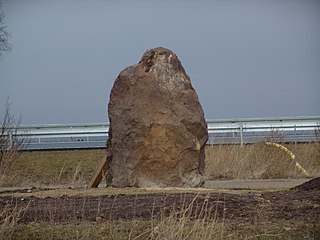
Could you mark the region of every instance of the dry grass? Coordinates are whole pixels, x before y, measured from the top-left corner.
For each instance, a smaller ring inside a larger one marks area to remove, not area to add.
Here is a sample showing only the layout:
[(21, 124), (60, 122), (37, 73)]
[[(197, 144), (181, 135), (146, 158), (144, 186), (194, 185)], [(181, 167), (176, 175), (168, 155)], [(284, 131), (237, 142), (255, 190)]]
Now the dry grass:
[(177, 207), (173, 206), (168, 216), (163, 209), (158, 216), (153, 216), (147, 229), (132, 239), (166, 239), (170, 240), (183, 239), (216, 239), (223, 235), (223, 220), (221, 224), (217, 222), (217, 212), (213, 209), (209, 209), (208, 205), (209, 197), (204, 199), (200, 205), (194, 203), (198, 197), (197, 195), (190, 203), (183, 202), (182, 206)]
[[(58, 151), (29, 151), (22, 152), (17, 160), (13, 162), (7, 171), (9, 174), (1, 176), (0, 186), (27, 186), (56, 185), (76, 185), (80, 187), (86, 185), (95, 172), (97, 167), (106, 152), (103, 148), (99, 150), (80, 150)], [(255, 143), (257, 144), (246, 145), (242, 147), (239, 145), (219, 145), (207, 146), (206, 151), (206, 162), (205, 179), (237, 179), (282, 178), (298, 178), (306, 176), (296, 168), (294, 163), (286, 153), (279, 149), (267, 145), (263, 143)], [(296, 144), (296, 150), (294, 144), (285, 144), (284, 146), (295, 153), (295, 158), (301, 165), (309, 173), (311, 177), (320, 176), (320, 153), (317, 148), (317, 143), (309, 143), (307, 144)]]
[[(271, 178), (296, 178), (305, 177), (305, 175), (295, 167), (295, 162), (291, 161), (290, 156), (280, 149), (275, 148), (262, 143), (256, 143), (241, 147), (240, 145), (215, 145), (207, 147), (206, 152), (206, 171), (205, 175), (207, 179), (248, 179)], [(306, 144), (296, 144), (296, 150), (294, 144), (284, 144), (285, 147), (294, 152), (295, 158), (310, 175), (311, 176), (320, 176), (320, 154), (315, 145), (317, 143), (310, 143)]]
[(17, 224), (21, 214), (16, 212), (16, 210), (10, 211), (6, 207), (0, 217), (0, 231), (1, 236), (5, 236), (5, 239), (133, 239), (131, 240), (146, 239), (152, 240), (161, 239), (173, 240), (192, 239), (198, 240), (203, 239), (216, 239), (222, 237), (224, 233), (224, 227), (223, 223), (218, 223), (215, 209), (209, 209), (209, 195), (201, 203), (197, 202), (198, 194), (190, 203), (185, 199), (181, 204), (172, 206), (168, 209), (163, 209), (158, 213), (152, 213), (150, 220), (144, 220), (136, 219), (125, 221), (114, 221), (97, 218), (95, 223), (83, 222), (76, 222), (73, 220), (65, 224), (56, 222), (54, 218), (47, 223), (42, 222), (27, 224)]
[(38, 151), (22, 152), (20, 158), (11, 165), (11, 170), (15, 172), (17, 177), (13, 179), (9, 178), (4, 182), (0, 183), (3, 186), (18, 186), (39, 185), (43, 184), (47, 185), (58, 184), (75, 184), (81, 186), (88, 182), (94, 172), (96, 167), (104, 155), (106, 150), (70, 150), (68, 151)]
[[(171, 240), (181, 240), (188, 239), (192, 240), (213, 239), (263, 239), (267, 240), (272, 239), (316, 239), (319, 235), (319, 230), (314, 226), (310, 226), (305, 223), (297, 224), (293, 227), (290, 225), (284, 225), (277, 223), (251, 223), (238, 225), (225, 222), (224, 217), (220, 215), (219, 218), (215, 208), (208, 208), (208, 201), (209, 197), (204, 199), (200, 204), (196, 197), (189, 203), (184, 202), (178, 206), (174, 205), (168, 209), (162, 209), (160, 213), (152, 213), (151, 219), (145, 220), (137, 218), (125, 221), (123, 220), (112, 221), (107, 219), (97, 218), (95, 222), (89, 222), (78, 220), (71, 220), (65, 223), (57, 222), (53, 219), (48, 222), (35, 222), (27, 224), (18, 223), (20, 217), (23, 212), (11, 211), (7, 207), (0, 215), (0, 232), (2, 239), (20, 240), (35, 239), (51, 239), (58, 240), (77, 239), (81, 240), (100, 239), (107, 239), (152, 240), (162, 239)], [(224, 204), (222, 200), (218, 204)]]
[[(114, 240), (145, 240), (164, 239), (169, 240), (174, 239), (169, 237), (164, 237), (166, 232), (160, 232), (156, 229), (153, 236), (142, 234), (148, 230), (152, 231), (152, 221), (133, 220), (131, 221), (109, 221), (94, 223), (85, 222), (81, 223), (67, 223), (63, 224), (53, 223), (34, 223), (26, 225), (22, 224), (17, 225), (14, 232), (6, 239), (17, 240), (41, 239), (52, 240), (67, 240), (71, 239), (86, 240), (95, 240), (99, 239)], [(223, 239), (233, 240), (248, 239), (270, 240), (279, 239), (290, 240), (293, 239), (302, 239), (309, 240), (318, 239), (320, 233), (316, 230), (305, 226), (299, 226), (295, 228), (291, 228), (287, 226), (277, 226), (271, 223), (265, 226), (254, 226), (250, 228), (244, 226), (235, 228), (234, 226), (219, 223), (215, 223), (212, 228), (196, 228), (195, 231), (202, 232), (198, 235), (191, 235), (184, 238), (173, 238), (176, 240), (184, 240), (188, 239), (193, 240), (214, 239), (212, 240)], [(175, 222), (175, 226), (170, 226), (178, 228), (182, 227), (179, 222)], [(192, 223), (188, 226), (182, 226), (186, 229), (192, 229)], [(165, 226), (169, 226), (170, 222)], [(161, 237), (156, 237), (160, 235)]]
[(27, 208), (18, 210), (16, 207), (12, 208), (9, 207), (9, 205), (5, 205), (5, 206), (0, 212), (0, 235), (2, 239), (11, 239), (18, 226), (18, 221), (20, 220)]

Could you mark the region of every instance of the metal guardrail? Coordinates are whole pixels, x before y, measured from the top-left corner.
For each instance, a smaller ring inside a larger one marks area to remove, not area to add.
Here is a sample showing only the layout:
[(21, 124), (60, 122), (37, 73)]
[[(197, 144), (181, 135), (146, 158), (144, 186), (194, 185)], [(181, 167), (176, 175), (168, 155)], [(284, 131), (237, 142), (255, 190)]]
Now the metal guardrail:
[[(309, 142), (317, 140), (316, 132), (319, 128), (320, 124), (320, 116), (312, 117), (275, 118), (228, 119), (220, 120), (207, 120), (209, 137), (207, 144), (239, 144), (243, 145), (248, 143), (261, 142), (267, 140), (289, 142)], [(23, 125), (18, 127), (15, 132), (15, 136), (19, 138), (28, 139), (27, 143), (22, 146), (22, 150), (70, 149), (93, 148), (104, 148), (108, 137), (108, 132), (109, 124), (58, 124), (52, 125), (48, 124), (44, 125)]]
[[(309, 117), (263, 118), (239, 119), (213, 120), (208, 120), (209, 144), (238, 143), (242, 145), (249, 143), (268, 141), (283, 142), (311, 142), (317, 140), (316, 132), (319, 131), (320, 121), (320, 116), (315, 116)], [(213, 133), (211, 137), (211, 133)]]

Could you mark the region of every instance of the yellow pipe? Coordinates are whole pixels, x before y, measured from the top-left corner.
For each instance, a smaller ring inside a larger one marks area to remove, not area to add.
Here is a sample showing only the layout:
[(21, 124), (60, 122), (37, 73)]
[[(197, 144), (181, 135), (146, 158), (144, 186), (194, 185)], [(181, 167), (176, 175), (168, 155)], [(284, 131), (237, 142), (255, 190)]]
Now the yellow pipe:
[(280, 144), (271, 142), (265, 142), (266, 145), (271, 146), (278, 148), (282, 150), (288, 154), (290, 156), (291, 160), (295, 162), (295, 165), (299, 171), (301, 171), (305, 176), (309, 177), (309, 175), (307, 171), (295, 160), (295, 155), (287, 148)]

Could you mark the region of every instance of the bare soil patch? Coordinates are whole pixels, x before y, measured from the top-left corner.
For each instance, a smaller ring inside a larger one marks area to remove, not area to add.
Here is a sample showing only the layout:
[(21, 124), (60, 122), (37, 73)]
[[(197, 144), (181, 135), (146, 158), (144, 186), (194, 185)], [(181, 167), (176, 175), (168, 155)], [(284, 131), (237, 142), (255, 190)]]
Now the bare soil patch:
[(303, 191), (320, 191), (320, 177), (318, 177), (304, 183), (293, 188), (294, 190)]
[(31, 197), (26, 197), (0, 196), (0, 211), (6, 207), (21, 209), (26, 209), (20, 219), (20, 223), (40, 222), (68, 222), (112, 220), (130, 220), (134, 219), (147, 220), (172, 213), (173, 209), (179, 213), (179, 209), (184, 209), (189, 206), (193, 214), (197, 215), (206, 205), (204, 214), (209, 215), (216, 221), (226, 222), (235, 225), (244, 225), (278, 223), (287, 226), (298, 226), (296, 225), (313, 226), (317, 229), (320, 229), (320, 193), (319, 189), (311, 191), (304, 191), (298, 190), (266, 192), (261, 193), (255, 192), (248, 192), (239, 194), (215, 192), (207, 193), (175, 192), (133, 194), (123, 193), (111, 195), (91, 196), (64, 196), (56, 198), (48, 197), (43, 198)]

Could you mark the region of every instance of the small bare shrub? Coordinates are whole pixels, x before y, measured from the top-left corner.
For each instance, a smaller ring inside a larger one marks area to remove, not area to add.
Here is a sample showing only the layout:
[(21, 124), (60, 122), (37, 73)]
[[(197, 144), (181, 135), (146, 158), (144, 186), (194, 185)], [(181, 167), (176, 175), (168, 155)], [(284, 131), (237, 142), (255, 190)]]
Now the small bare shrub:
[(17, 137), (17, 131), (21, 121), (21, 116), (17, 121), (11, 113), (11, 107), (8, 99), (7, 101), (5, 107), (4, 116), (0, 123), (0, 184), (8, 180), (8, 176), (14, 177), (11, 172), (9, 175), (10, 166), (11, 167), (14, 161), (18, 158), (19, 154), (19, 150), (23, 143), (23, 140)]
[(13, 207), (9, 204), (8, 204), (1, 210), (0, 211), (0, 233), (1, 239), (11, 239), (18, 225), (18, 221), (22, 218), (24, 213), (28, 207), (21, 209), (18, 210), (17, 207)]
[(270, 134), (269, 132), (269, 136), (266, 137), (265, 141), (270, 142), (279, 143), (283, 143), (285, 138), (285, 133), (282, 131), (275, 129), (271, 129)]
[(9, 34), (6, 29), (7, 27), (4, 14), (2, 10), (2, 4), (0, 1), (0, 57), (1, 57), (2, 52), (11, 50), (11, 46), (8, 40), (9, 40)]

